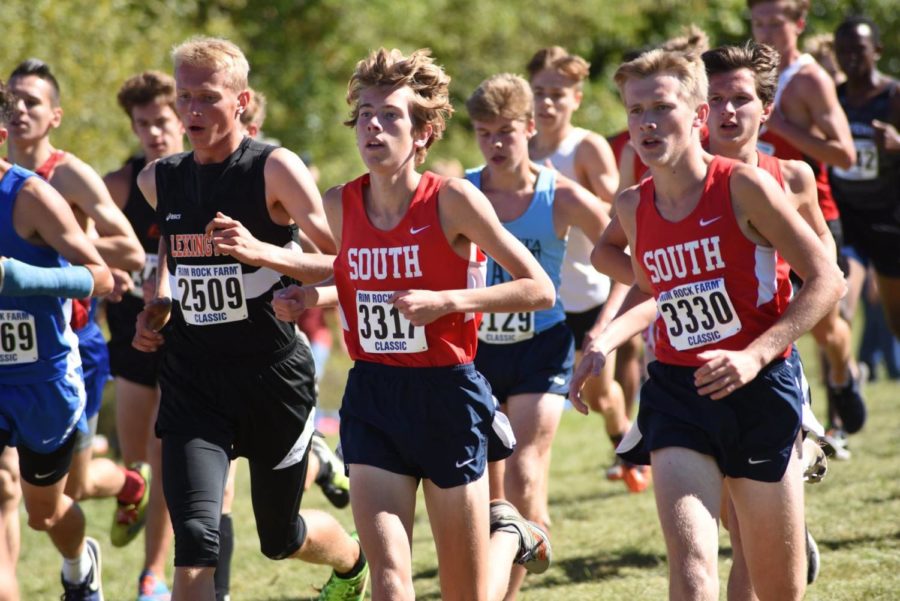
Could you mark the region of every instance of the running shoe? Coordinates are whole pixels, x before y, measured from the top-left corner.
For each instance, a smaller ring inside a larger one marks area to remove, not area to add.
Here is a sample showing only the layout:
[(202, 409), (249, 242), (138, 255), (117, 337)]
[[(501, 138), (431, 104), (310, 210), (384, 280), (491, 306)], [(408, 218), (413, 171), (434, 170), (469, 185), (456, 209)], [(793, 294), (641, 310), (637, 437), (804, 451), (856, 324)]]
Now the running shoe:
[(523, 565), (528, 572), (538, 574), (545, 572), (548, 568), (552, 559), (552, 550), (548, 534), (536, 523), (525, 519), (512, 504), (504, 500), (493, 500), (490, 504), (490, 528), (491, 532), (498, 530), (518, 534), (520, 541), (520, 547), (515, 559), (515, 563)]
[(323, 468), (320, 476), (316, 479), (316, 483), (322, 490), (327, 499), (337, 508), (345, 508), (349, 503), (349, 478), (345, 475), (343, 463), (330, 449), (323, 435), (315, 430), (311, 440), (311, 451), (315, 454)]
[(829, 383), (827, 387), (827, 394), (830, 406), (834, 407), (841, 420), (843, 429), (849, 434), (853, 434), (861, 430), (866, 420), (867, 414), (866, 406), (860, 391), (860, 382), (859, 377), (854, 377), (851, 372), (848, 383), (841, 387), (835, 386)]
[(812, 484), (821, 482), (827, 473), (828, 461), (825, 451), (819, 443), (811, 437), (807, 437), (803, 442), (802, 450), (803, 454), (804, 470), (803, 477), (804, 481)]
[(605, 476), (608, 481), (615, 481), (622, 480), (624, 476), (624, 461), (620, 457), (616, 455), (612, 464), (605, 470)]
[(651, 471), (649, 466), (631, 464), (627, 462), (623, 464), (623, 479), (629, 491), (633, 493), (639, 493), (645, 491), (650, 485), (652, 481)]
[(820, 553), (816, 542), (807, 527), (806, 532), (806, 545), (807, 567), (807, 585), (812, 584), (816, 580), (820, 570)]
[(842, 461), (851, 459), (851, 452), (848, 446), (846, 433), (842, 429), (832, 428), (827, 431), (825, 435), (821, 438), (821, 445), (827, 457)]
[(170, 601), (171, 597), (171, 593), (164, 580), (159, 578), (150, 569), (144, 569), (139, 576), (138, 592), (137, 601)]
[(125, 504), (118, 501), (114, 515), (110, 533), (111, 544), (115, 547), (123, 547), (130, 543), (140, 532), (146, 521), (146, 510), (149, 501), (152, 471), (149, 464), (142, 462), (137, 462), (128, 467), (129, 471), (136, 472), (143, 480), (145, 485), (142, 496), (137, 503)]
[(83, 582), (76, 584), (71, 584), (61, 577), (63, 589), (62, 601), (103, 601), (101, 574), (102, 567), (100, 546), (95, 539), (86, 536), (85, 547), (91, 562), (91, 568), (89, 574)]
[[(366, 563), (360, 573), (350, 578), (341, 578), (334, 572), (319, 593), (318, 601), (361, 601), (364, 599), (369, 577), (369, 565)], [(358, 536), (356, 532), (352, 532), (351, 537), (358, 542)]]

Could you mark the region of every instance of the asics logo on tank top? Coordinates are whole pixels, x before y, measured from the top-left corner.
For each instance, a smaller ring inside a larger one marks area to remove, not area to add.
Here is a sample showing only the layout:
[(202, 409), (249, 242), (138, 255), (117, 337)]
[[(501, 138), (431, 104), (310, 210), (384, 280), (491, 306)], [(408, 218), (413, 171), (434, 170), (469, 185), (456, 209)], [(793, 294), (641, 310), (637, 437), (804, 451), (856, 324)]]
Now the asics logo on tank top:
[(365, 248), (349, 248), (347, 254), (348, 263), (350, 270), (349, 276), (351, 280), (385, 280), (389, 278), (415, 278), (422, 277), (419, 256), (420, 246), (417, 244), (391, 247)]
[(658, 283), (662, 281), (670, 281), (676, 278), (683, 278), (689, 274), (698, 275), (705, 272), (711, 272), (726, 268), (721, 253), (719, 235), (689, 242), (646, 251), (641, 259), (650, 274), (651, 283)]

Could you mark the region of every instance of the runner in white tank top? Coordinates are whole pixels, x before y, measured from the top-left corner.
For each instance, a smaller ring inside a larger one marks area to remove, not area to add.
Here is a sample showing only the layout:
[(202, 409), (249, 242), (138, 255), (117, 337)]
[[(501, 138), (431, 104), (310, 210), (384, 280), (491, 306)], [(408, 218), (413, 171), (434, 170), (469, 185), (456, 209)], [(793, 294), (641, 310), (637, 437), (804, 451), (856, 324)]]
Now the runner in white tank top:
[[(605, 204), (610, 203), (618, 186), (618, 174), (613, 153), (607, 141), (596, 133), (571, 126), (572, 114), (579, 108), (582, 98), (582, 83), (589, 73), (589, 63), (559, 47), (550, 47), (537, 51), (527, 66), (535, 99), (535, 119), (538, 133), (529, 142), (530, 157), (536, 162), (550, 164), (561, 173), (593, 192)], [(577, 352), (591, 340), (615, 314), (626, 290), (620, 285), (612, 287), (609, 279), (596, 271), (591, 263), (592, 243), (578, 230), (569, 233), (567, 250), (561, 270), (560, 297), (567, 313), (567, 323), (574, 334)], [(614, 449), (630, 426), (626, 411), (625, 395), (621, 384), (613, 379), (616, 361), (610, 360), (599, 377), (591, 379), (583, 395), (592, 409), (603, 416), (606, 430)], [(649, 485), (648, 472), (636, 467), (620, 465), (617, 460), (606, 472), (609, 479), (624, 479), (630, 490), (640, 492)]]

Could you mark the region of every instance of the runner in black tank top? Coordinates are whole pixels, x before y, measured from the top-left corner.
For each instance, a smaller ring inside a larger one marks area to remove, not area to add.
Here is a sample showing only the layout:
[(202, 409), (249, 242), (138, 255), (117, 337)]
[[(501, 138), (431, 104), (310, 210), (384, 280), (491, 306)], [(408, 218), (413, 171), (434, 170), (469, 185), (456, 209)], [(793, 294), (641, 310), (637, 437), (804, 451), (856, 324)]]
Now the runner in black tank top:
[(153, 387), (157, 385), (159, 353), (147, 354), (141, 353), (130, 346), (134, 335), (136, 318), (144, 306), (143, 284), (147, 282), (154, 283), (156, 275), (156, 263), (160, 232), (155, 213), (149, 206), (137, 186), (137, 176), (146, 164), (146, 159), (142, 156), (128, 158), (122, 169), (130, 170), (130, 184), (127, 198), (122, 210), (134, 229), (147, 257), (143, 269), (130, 273), (134, 286), (118, 303), (109, 302), (106, 306), (106, 313), (110, 334), (109, 345), (111, 374), (144, 386)]
[(195, 151), (166, 157), (146, 167), (137, 183), (159, 218), (162, 239), (158, 298), (171, 294), (172, 310), (160, 334), (151, 325), (152, 308), (138, 315), (134, 347), (151, 352), (166, 344), (160, 370), (161, 404), (155, 431), (162, 438), (164, 490), (176, 537), (174, 596), (209, 601), (215, 598), (213, 575), (219, 552), (220, 507), (230, 459), (240, 455), (249, 459), (252, 498), (262, 553), (272, 559), (297, 558), (334, 567), (336, 572), (322, 590), (319, 599), (362, 599), (368, 572), (360, 547), (331, 516), (320, 513), (309, 523), (316, 545), (306, 544), (307, 523), (299, 513), (314, 418), (315, 393), (314, 370), (308, 346), (297, 343), (297, 327), (277, 321), (270, 304), (273, 292), (288, 283), (285, 273), (299, 280), (319, 281), (329, 276), (333, 258), (301, 254), (293, 241), (292, 223), (297, 223), (319, 248), (333, 252), (335, 243), (327, 231), (321, 199), (309, 173), (294, 153), (244, 138), (238, 117), (247, 108), (247, 63), (242, 51), (226, 40), (199, 37), (174, 49), (177, 111)]
[(900, 260), (897, 249), (900, 239), (900, 157), (896, 147), (900, 145), (897, 129), (900, 125), (900, 82), (878, 72), (876, 62), (881, 47), (877, 25), (861, 16), (846, 19), (839, 27), (835, 35), (835, 47), (838, 61), (847, 75), (847, 82), (838, 87), (838, 99), (847, 116), (857, 153), (857, 162), (847, 170), (833, 168), (830, 173), (831, 181), (841, 212), (847, 242), (872, 262), (879, 277), (879, 287), (895, 334), (900, 333)]

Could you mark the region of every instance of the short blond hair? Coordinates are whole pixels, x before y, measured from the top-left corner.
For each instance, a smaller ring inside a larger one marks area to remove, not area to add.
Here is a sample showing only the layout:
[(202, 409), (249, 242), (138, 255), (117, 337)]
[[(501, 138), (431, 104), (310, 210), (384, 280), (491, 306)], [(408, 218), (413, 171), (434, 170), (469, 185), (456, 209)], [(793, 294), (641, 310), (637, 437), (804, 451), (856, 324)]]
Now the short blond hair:
[(526, 66), (530, 78), (532, 79), (540, 72), (546, 69), (551, 69), (580, 85), (590, 75), (590, 63), (578, 55), (571, 54), (564, 48), (560, 46), (550, 46), (537, 51)]
[(199, 36), (192, 38), (173, 48), (171, 55), (176, 70), (182, 65), (189, 65), (197, 67), (209, 68), (215, 71), (223, 71), (227, 72), (226, 85), (233, 90), (239, 92), (248, 88), (249, 64), (245, 56), (238, 46), (227, 39)]
[(255, 125), (258, 129), (262, 129), (266, 116), (267, 99), (263, 93), (253, 89), (249, 88), (250, 99), (244, 111), (240, 115), (240, 122), (246, 127), (250, 125)]
[(407, 86), (413, 93), (410, 110), (414, 128), (418, 133), (430, 125), (433, 132), (423, 147), (416, 147), (416, 166), (424, 162), (429, 147), (442, 136), (453, 110), (449, 95), (450, 78), (440, 65), (435, 64), (428, 48), (415, 50), (407, 58), (400, 50), (380, 48), (358, 62), (355, 70), (348, 83), (346, 101), (351, 107), (351, 117), (343, 124), (355, 128), (359, 115), (359, 96), (364, 89), (375, 87), (398, 88)]
[(467, 100), (465, 104), (470, 118), (474, 121), (489, 121), (498, 118), (527, 121), (533, 118), (534, 110), (534, 103), (533, 94), (528, 83), (520, 76), (509, 73), (503, 73), (492, 76), (483, 81)]
[(690, 24), (682, 28), (683, 34), (669, 39), (660, 46), (663, 50), (679, 52), (692, 52), (699, 55), (710, 49), (710, 46), (708, 34), (701, 28), (694, 24)]
[(671, 75), (679, 81), (683, 99), (689, 102), (694, 109), (707, 101), (708, 87), (708, 81), (704, 64), (696, 53), (672, 52), (661, 49), (654, 49), (640, 55), (636, 58), (620, 65), (614, 76), (614, 80), (620, 91), (620, 95), (624, 101), (624, 88), (627, 81), (635, 79), (642, 79), (655, 75)]

